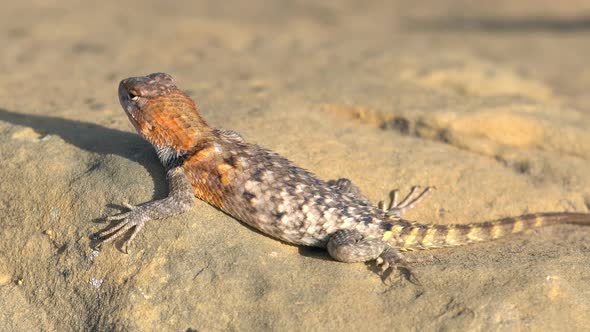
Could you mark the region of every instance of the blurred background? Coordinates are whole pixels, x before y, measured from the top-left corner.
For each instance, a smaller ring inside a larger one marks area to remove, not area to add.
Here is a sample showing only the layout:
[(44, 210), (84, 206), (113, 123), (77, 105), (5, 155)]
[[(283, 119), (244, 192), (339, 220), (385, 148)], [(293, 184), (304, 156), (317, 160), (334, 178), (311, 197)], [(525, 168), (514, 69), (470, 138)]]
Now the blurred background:
[(105, 226), (91, 222), (120, 211), (119, 202), (139, 203), (168, 195), (163, 171), (151, 147), (136, 135), (116, 99), (120, 79), (164, 71), (176, 78), (179, 87), (195, 98), (204, 117), (214, 126), (239, 131), (246, 139), (276, 151), (326, 179), (349, 177), (374, 201), (385, 198), (390, 189), (430, 184), (440, 189), (407, 215), (410, 219), (444, 224), (479, 221), (537, 211), (586, 211), (590, 210), (590, 0), (277, 1), (111, 1), (31, 0), (2, 2), (0, 18), (0, 331), (63, 330), (355, 330), (584, 330), (590, 325), (590, 261), (587, 230), (567, 226), (533, 232), (511, 241), (443, 251), (415, 269), (424, 286), (423, 290), (403, 282), (385, 286), (370, 265), (338, 265), (322, 253), (305, 251), (262, 236), (202, 202), (185, 216), (151, 224), (138, 236), (129, 255), (123, 255), (113, 246), (99, 252), (91, 249), (89, 235)]
[[(586, 88), (590, 83), (590, 74), (585, 62), (589, 52), (590, 2), (581, 0), (553, 1), (546, 0), (496, 1), (327, 1), (319, 3), (314, 1), (133, 1), (122, 3), (115, 1), (85, 2), (67, 1), (29, 1), (9, 2), (3, 5), (0, 35), (3, 41), (3, 54), (0, 65), (3, 75), (0, 98), (9, 102), (5, 106), (25, 106), (16, 102), (31, 96), (31, 92), (41, 95), (44, 109), (58, 102), (51, 95), (61, 94), (77, 101), (99, 97), (100, 93), (88, 93), (100, 86), (115, 86), (122, 77), (160, 70), (179, 75), (189, 84), (214, 86), (238, 80), (248, 80), (273, 75), (281, 86), (301, 85), (301, 92), (321, 95), (326, 84), (346, 90), (352, 81), (357, 81), (353, 89), (358, 90), (358, 80), (368, 81), (378, 73), (387, 74), (389, 82), (407, 74), (429, 81), (436, 80), (431, 72), (433, 66), (462, 71), (473, 80), (465, 84), (482, 94), (494, 93), (484, 91), (485, 77), (478, 78), (467, 66), (488, 66), (487, 74), (502, 76), (505, 67), (515, 74), (515, 79), (540, 82), (533, 89), (541, 94), (555, 92), (576, 107), (587, 109), (590, 105)], [(498, 91), (515, 95), (522, 91)], [(382, 85), (380, 77), (375, 84)]]

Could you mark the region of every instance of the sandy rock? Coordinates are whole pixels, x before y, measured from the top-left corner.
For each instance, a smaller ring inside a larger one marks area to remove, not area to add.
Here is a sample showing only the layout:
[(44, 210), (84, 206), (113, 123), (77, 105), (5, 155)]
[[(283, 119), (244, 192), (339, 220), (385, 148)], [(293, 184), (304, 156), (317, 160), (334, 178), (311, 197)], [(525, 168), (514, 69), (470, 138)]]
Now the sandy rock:
[(148, 223), (126, 255), (110, 244), (98, 251), (92, 248), (90, 235), (104, 227), (103, 217), (123, 210), (121, 202), (138, 203), (167, 196), (165, 176), (151, 147), (134, 133), (116, 99), (118, 80), (158, 71), (169, 72), (196, 101), (204, 117), (216, 127), (235, 130), (248, 139), (282, 154), (325, 179), (349, 177), (375, 202), (386, 198), (392, 188), (407, 190), (413, 185), (433, 185), (439, 189), (407, 215), (409, 219), (442, 224), (476, 222), (536, 211), (588, 211), (590, 207), (590, 113), (587, 20), (578, 14), (588, 7), (582, 1), (566, 6), (554, 1), (502, 1), (491, 4), (469, 1), (354, 3), (244, 1), (239, 3), (132, 1), (123, 6), (118, 2), (30, 1), (4, 3), (0, 31), (3, 44), (0, 73), (0, 331), (53, 330), (361, 330), (583, 330), (590, 324), (590, 229), (566, 225), (537, 230), (492, 243), (411, 254), (422, 287), (402, 280), (384, 284), (372, 264), (345, 264), (332, 261), (324, 251), (287, 245), (251, 229), (201, 201), (185, 215)]

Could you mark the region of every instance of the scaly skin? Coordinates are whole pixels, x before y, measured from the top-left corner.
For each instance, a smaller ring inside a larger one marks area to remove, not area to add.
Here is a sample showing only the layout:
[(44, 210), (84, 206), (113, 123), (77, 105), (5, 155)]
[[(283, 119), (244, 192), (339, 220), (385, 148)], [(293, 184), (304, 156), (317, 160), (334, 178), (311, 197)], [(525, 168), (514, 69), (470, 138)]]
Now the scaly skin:
[(127, 78), (119, 85), (119, 98), (122, 106), (138, 133), (154, 146), (162, 163), (167, 171), (170, 193), (167, 198), (129, 207), (130, 211), (108, 218), (110, 220), (121, 220), (117, 226), (97, 234), (102, 243), (111, 242), (133, 228), (130, 238), (125, 243), (125, 249), (148, 220), (165, 218), (183, 213), (192, 207), (196, 197), (271, 236), (292, 244), (325, 247), (334, 259), (344, 262), (356, 262), (376, 260), (384, 272), (405, 264), (400, 251), (446, 247), (494, 239), (531, 228), (561, 222), (590, 224), (590, 214), (561, 212), (533, 214), (470, 225), (432, 225), (415, 223), (402, 219), (402, 214), (421, 200), (432, 188), (427, 188), (418, 194), (416, 187), (398, 204), (396, 191), (388, 208), (376, 208), (347, 178), (326, 182), (275, 153), (245, 141), (238, 133), (211, 128), (200, 115), (193, 100), (177, 88), (172, 78), (165, 73), (156, 73), (143, 77)]

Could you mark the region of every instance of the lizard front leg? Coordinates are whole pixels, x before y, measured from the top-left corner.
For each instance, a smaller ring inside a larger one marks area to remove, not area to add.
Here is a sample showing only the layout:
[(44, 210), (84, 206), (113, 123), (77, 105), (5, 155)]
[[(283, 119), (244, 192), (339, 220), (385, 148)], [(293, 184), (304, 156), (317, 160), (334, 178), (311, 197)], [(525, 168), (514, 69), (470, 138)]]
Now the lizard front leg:
[(134, 229), (130, 236), (125, 242), (123, 246), (125, 252), (137, 234), (143, 227), (147, 221), (157, 219), (162, 219), (183, 213), (191, 208), (194, 204), (195, 199), (193, 190), (190, 182), (182, 167), (176, 167), (168, 170), (167, 176), (169, 187), (169, 196), (163, 199), (151, 201), (137, 206), (126, 204), (130, 211), (108, 217), (107, 220), (121, 220), (116, 226), (99, 232), (95, 236), (101, 244), (107, 243), (119, 238), (132, 228)]

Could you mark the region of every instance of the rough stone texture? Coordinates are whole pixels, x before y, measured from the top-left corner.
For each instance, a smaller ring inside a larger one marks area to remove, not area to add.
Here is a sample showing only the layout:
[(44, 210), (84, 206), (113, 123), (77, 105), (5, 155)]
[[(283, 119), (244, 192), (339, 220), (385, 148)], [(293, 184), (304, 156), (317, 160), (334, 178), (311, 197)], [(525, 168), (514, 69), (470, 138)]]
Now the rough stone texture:
[(568, 225), (542, 229), (493, 243), (412, 254), (423, 288), (403, 281), (388, 285), (381, 282), (372, 265), (337, 263), (321, 251), (287, 245), (262, 235), (200, 201), (189, 214), (159, 222), (166, 225), (159, 230), (148, 224), (126, 256), (111, 245), (99, 253), (91, 250), (89, 235), (105, 226), (94, 222), (119, 210), (121, 201), (136, 203), (166, 196), (164, 173), (149, 145), (134, 134), (115, 97), (118, 80), (157, 71), (169, 72), (196, 99), (205, 117), (214, 125), (240, 132), (245, 138), (271, 148), (325, 178), (349, 177), (375, 201), (386, 197), (389, 190), (418, 184), (438, 186), (438, 190), (407, 217), (436, 223), (471, 222), (537, 211), (587, 211), (590, 207), (590, 65), (590, 6), (587, 1), (436, 1), (428, 2), (302, 1), (280, 2), (256, 1), (227, 2), (91, 1), (11, 1), (2, 5), (0, 76), (0, 330), (177, 330), (355, 330), (583, 330), (590, 324), (590, 229)]

